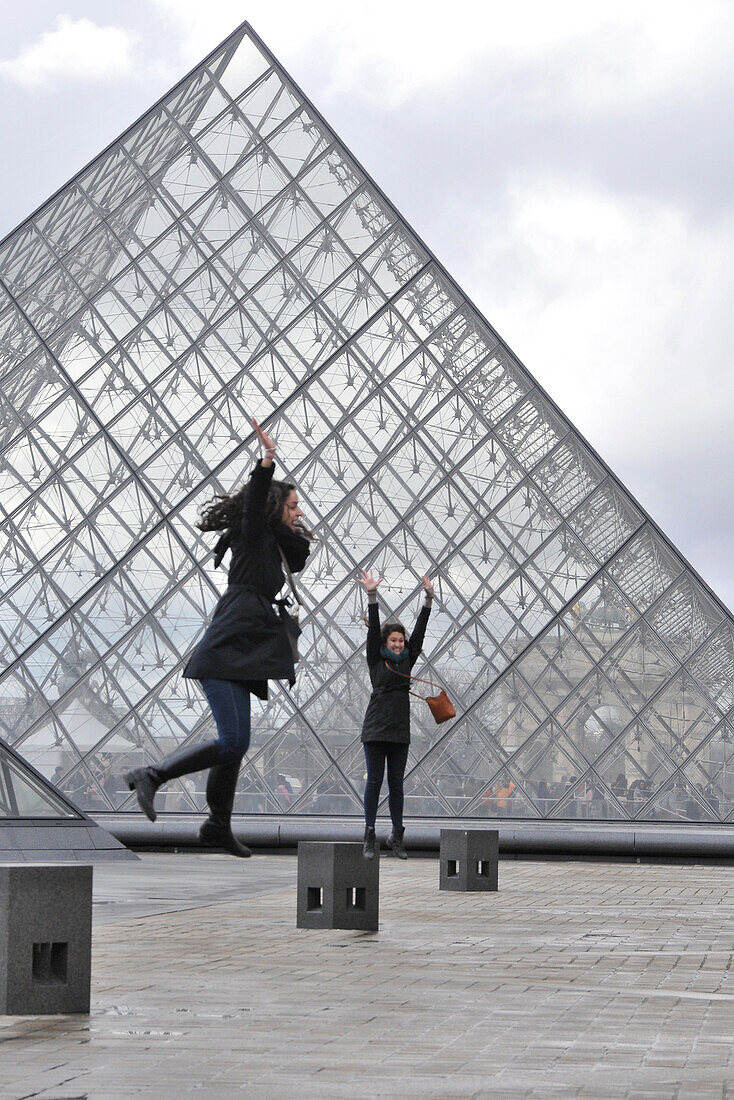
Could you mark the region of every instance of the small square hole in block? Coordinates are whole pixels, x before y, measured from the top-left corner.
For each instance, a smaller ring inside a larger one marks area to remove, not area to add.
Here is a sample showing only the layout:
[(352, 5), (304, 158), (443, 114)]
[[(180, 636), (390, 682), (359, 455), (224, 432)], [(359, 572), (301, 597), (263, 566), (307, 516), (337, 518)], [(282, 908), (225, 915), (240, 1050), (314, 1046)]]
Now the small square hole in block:
[(347, 910), (352, 910), (365, 911), (366, 903), (366, 888), (362, 887), (349, 887), (347, 890)]
[(456, 860), (447, 860), (447, 877), (456, 877), (459, 873), (459, 867), (460, 861)]
[(477, 861), (476, 868), (476, 874), (481, 877), (489, 877), (489, 861), (485, 860)]
[(323, 887), (307, 887), (307, 911), (311, 912), (318, 911), (323, 909)]
[(34, 981), (46, 984), (65, 984), (67, 979), (68, 943), (64, 942), (51, 943), (47, 942), (33, 943), (32, 954), (32, 976)]

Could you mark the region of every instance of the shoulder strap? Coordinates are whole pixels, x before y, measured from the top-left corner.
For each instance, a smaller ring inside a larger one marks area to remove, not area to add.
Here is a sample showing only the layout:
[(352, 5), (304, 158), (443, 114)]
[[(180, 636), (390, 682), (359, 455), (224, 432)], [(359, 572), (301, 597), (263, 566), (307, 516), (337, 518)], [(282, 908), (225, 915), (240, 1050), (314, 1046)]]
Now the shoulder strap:
[(281, 557), (284, 568), (294, 599), (299, 606), (304, 606), (298, 594), (292, 574), (285, 555), (280, 545), (277, 546)]
[(411, 680), (416, 680), (434, 687), (442, 688), (442, 685), (426, 679), (400, 672), (391, 666), (389, 662), (385, 659), (384, 663), (388, 670), (393, 672), (398, 675)]

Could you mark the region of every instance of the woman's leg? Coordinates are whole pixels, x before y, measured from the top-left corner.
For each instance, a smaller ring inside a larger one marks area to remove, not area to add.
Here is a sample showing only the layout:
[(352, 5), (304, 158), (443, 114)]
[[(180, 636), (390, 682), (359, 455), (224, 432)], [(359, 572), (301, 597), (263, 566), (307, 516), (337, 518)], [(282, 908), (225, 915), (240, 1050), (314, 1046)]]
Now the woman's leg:
[(214, 743), (218, 746), (221, 764), (236, 763), (238, 767), (249, 746), (251, 731), (250, 694), (245, 684), (225, 680), (203, 679), (201, 684), (217, 726), (217, 739)]
[(154, 805), (155, 794), (160, 786), (171, 779), (194, 772), (208, 769), (219, 763), (220, 759), (218, 742), (209, 742), (185, 747), (171, 754), (157, 765), (139, 768), (125, 774), (124, 779), (130, 790), (136, 790), (139, 806), (152, 822), (157, 817)]
[[(136, 791), (140, 807), (152, 822), (156, 820), (156, 813), (153, 802), (156, 791), (163, 783), (183, 775), (215, 767), (221, 763), (236, 764), (238, 770), (240, 761), (249, 744), (250, 729), (249, 718), (249, 695), (243, 685), (227, 681), (205, 680), (201, 684), (213, 711), (218, 730), (217, 740), (191, 746), (184, 746), (154, 766), (136, 769), (126, 774), (124, 778), (130, 789)], [(247, 695), (246, 721), (242, 720), (246, 710), (241, 695), (242, 691)], [(239, 689), (239, 695), (234, 697), (230, 688)]]
[(231, 829), (231, 819), (241, 761), (249, 746), (251, 730), (250, 692), (245, 685), (238, 682), (206, 680), (202, 684), (217, 725), (221, 762), (210, 769), (206, 787), (206, 797), (209, 808), (209, 816), (200, 828), (199, 835), (201, 842), (209, 846), (222, 847), (232, 854), (246, 858), (251, 854), (249, 849), (235, 838)]
[(390, 744), (387, 753), (387, 774), (389, 793), (389, 806), (393, 829), (403, 828), (404, 790), (404, 776), (407, 763), (409, 748), (408, 744)]
[(403, 843), (404, 830), (403, 823), (404, 793), (404, 776), (407, 763), (409, 748), (408, 744), (396, 744), (388, 745), (387, 758), (387, 771), (389, 794), (389, 805), (393, 829), (387, 843), (397, 857), (403, 859), (408, 858)]
[(386, 745), (381, 742), (363, 743), (367, 772), (367, 778), (365, 787), (364, 798), (365, 823), (367, 828), (374, 829), (375, 825), (378, 802), (384, 775), (386, 752)]

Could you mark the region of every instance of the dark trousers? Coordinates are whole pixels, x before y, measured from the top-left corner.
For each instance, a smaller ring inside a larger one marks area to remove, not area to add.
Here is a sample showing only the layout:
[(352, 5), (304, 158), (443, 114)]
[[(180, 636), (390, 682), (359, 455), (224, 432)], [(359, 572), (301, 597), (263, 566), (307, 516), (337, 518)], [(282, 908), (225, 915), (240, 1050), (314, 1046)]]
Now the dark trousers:
[(401, 828), (403, 823), (403, 784), (409, 749), (408, 744), (378, 741), (363, 744), (367, 770), (367, 778), (364, 795), (365, 824), (369, 827), (374, 828), (386, 762), (387, 770), (390, 815), (394, 828)]
[(232, 681), (211, 679), (207, 678), (200, 681), (216, 723), (218, 735), (216, 743), (219, 749), (221, 763), (240, 763), (249, 746), (251, 733), (250, 692), (244, 684)]

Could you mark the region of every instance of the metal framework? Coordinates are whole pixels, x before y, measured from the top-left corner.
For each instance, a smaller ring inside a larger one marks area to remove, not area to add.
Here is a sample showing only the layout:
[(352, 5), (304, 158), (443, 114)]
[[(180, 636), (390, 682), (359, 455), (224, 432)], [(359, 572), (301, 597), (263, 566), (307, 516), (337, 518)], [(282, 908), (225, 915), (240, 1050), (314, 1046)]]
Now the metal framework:
[[(359, 733), (368, 696), (362, 597), (354, 580), (366, 565), (389, 578), (381, 592), (394, 612), (411, 622), (421, 572), (438, 575), (438, 598), (425, 645), (427, 676), (444, 681), (457, 707), (457, 720), (438, 729), (416, 703), (405, 803), (409, 815), (721, 821), (734, 816), (733, 738), (734, 638), (730, 613), (701, 581), (440, 266), (246, 23), (107, 150), (0, 244), (0, 736), (86, 810), (133, 810), (121, 772), (213, 730), (203, 699), (179, 672), (225, 581), (211, 570), (211, 545), (194, 528), (198, 507), (214, 493), (240, 482), (257, 454), (248, 414), (267, 422), (321, 543), (301, 582), (308, 607), (298, 684), (255, 710), (252, 746), (242, 773), (235, 809), (247, 813), (359, 814), (364, 768)], [(203, 776), (171, 783), (164, 808), (195, 811), (203, 807)]]
[[(86, 817), (54, 789), (52, 785), (25, 762), (20, 756), (5, 745), (0, 745), (0, 850), (6, 850), (4, 826), (18, 824), (23, 818), (53, 825), (86, 822)], [(24, 845), (11, 845), (11, 849), (22, 849)]]

